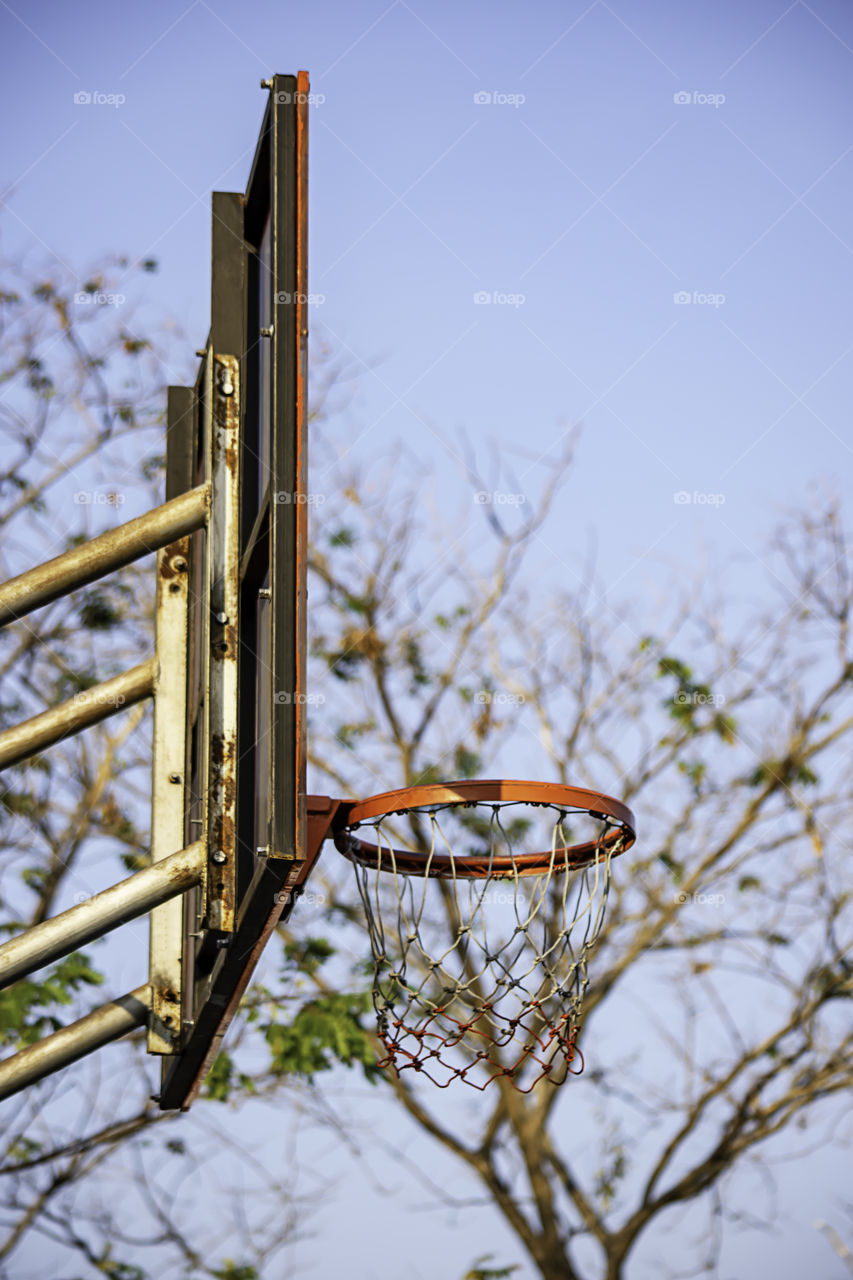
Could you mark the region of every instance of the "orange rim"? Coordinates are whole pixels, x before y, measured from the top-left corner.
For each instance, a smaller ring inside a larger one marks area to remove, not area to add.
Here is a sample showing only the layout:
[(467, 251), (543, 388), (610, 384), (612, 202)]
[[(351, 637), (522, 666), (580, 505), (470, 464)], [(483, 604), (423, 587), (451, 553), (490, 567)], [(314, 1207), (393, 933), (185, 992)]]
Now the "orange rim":
[[(605, 855), (616, 856), (630, 848), (636, 840), (634, 817), (630, 809), (619, 801), (600, 792), (554, 783), (508, 780), (476, 780), (408, 787), (374, 796), (353, 804), (347, 812), (346, 824), (336, 836), (336, 848), (354, 863), (383, 871), (440, 878), (476, 879), (503, 875), (526, 876), (586, 866)], [(512, 802), (589, 814), (608, 823), (599, 839), (564, 847), (517, 855), (455, 857), (444, 853), (425, 854), (409, 850), (399, 850), (362, 841), (355, 833), (362, 823), (416, 810), (495, 803)]]

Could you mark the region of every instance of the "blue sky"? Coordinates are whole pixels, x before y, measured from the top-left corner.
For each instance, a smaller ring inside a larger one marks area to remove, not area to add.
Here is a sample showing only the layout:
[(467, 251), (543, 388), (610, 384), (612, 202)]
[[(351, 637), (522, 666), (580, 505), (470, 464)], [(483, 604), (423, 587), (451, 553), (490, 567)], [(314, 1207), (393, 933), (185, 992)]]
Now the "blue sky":
[[(537, 577), (574, 588), (595, 539), (601, 587), (621, 593), (655, 588), (707, 546), (720, 563), (737, 556), (745, 591), (765, 577), (764, 544), (772, 523), (820, 480), (847, 496), (853, 435), (849, 426), (853, 361), (853, 126), (853, 8), (839, 0), (675, 3), (671, 0), (498, 3), (263, 3), (259, 1), (80, 5), (16, 1), (0, 6), (0, 35), (7, 57), (0, 93), (6, 128), (0, 186), (8, 189), (0, 232), (3, 252), (56, 258), (81, 272), (108, 249), (160, 259), (160, 273), (145, 282), (154, 312), (174, 317), (186, 336), (176, 343), (171, 379), (193, 376), (193, 350), (205, 340), (209, 315), (210, 191), (244, 189), (264, 106), (260, 78), (307, 67), (312, 80), (310, 278), (315, 336), (329, 343), (352, 374), (352, 400), (339, 438), (365, 464), (403, 440), (432, 472), (435, 497), (452, 497), (453, 537), (479, 537), (483, 515), (466, 493), (453, 459), (464, 433), (487, 475), (491, 440), (513, 464), (494, 485), (536, 497), (545, 458), (577, 423), (582, 429), (578, 467), (534, 552)], [(801, 1237), (802, 1261), (832, 1254)]]
[[(203, 343), (208, 317), (209, 191), (244, 188), (265, 97), (258, 80), (271, 72), (309, 68), (317, 101), (311, 116), (311, 290), (320, 297), (312, 323), (355, 374), (348, 429), (359, 457), (368, 460), (403, 439), (454, 488), (452, 453), (462, 431), (482, 458), (491, 438), (514, 460), (513, 474), (531, 501), (543, 474), (536, 460), (557, 448), (572, 423), (583, 427), (580, 464), (557, 523), (539, 544), (542, 572), (556, 582), (577, 580), (587, 539), (596, 536), (602, 582), (628, 590), (655, 580), (660, 560), (705, 544), (760, 568), (768, 525), (819, 476), (841, 485), (850, 459), (848, 414), (851, 355), (850, 83), (853, 15), (844, 3), (554, 4), (385, 5), (161, 4), (140, 6), (34, 4), (0, 15), (9, 60), (0, 95), (16, 129), (6, 140), (2, 179), (9, 186), (4, 247), (40, 246), (81, 269), (107, 247), (161, 259), (151, 302), (177, 318), (189, 337), (175, 349), (175, 380), (193, 370), (187, 349)], [(80, 92), (124, 101), (76, 103)]]

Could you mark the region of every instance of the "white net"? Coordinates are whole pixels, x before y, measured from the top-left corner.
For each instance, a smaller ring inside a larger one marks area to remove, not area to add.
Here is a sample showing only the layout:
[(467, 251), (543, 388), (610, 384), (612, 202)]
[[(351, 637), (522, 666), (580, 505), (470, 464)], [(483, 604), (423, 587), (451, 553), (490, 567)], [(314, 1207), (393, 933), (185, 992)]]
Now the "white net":
[[(412, 856), (398, 852), (388, 833), (388, 816), (366, 823), (339, 848), (352, 860), (369, 930), (373, 959), (373, 997), (379, 1035), (387, 1053), (380, 1066), (420, 1071), (442, 1088), (458, 1078), (479, 1089), (501, 1076), (526, 1093), (544, 1076), (556, 1084), (583, 1067), (577, 1040), (588, 977), (587, 964), (602, 925), (610, 881), (610, 859), (623, 848), (612, 821), (604, 816), (538, 804), (533, 819), (550, 831), (550, 848), (538, 857), (533, 874), (519, 846), (530, 847), (532, 805), (490, 803), (424, 806), (408, 815), (420, 870), (412, 872)], [(594, 823), (590, 861), (579, 869), (572, 857), (575, 823)], [(370, 844), (360, 839), (363, 828), (370, 828)]]

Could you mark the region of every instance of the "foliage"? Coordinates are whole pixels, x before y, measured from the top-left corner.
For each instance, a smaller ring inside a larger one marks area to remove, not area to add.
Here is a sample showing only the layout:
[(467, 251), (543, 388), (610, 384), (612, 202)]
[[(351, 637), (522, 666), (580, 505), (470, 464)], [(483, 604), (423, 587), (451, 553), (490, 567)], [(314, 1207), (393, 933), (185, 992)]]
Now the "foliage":
[[(849, 1031), (851, 905), (845, 836), (853, 807), (849, 553), (841, 512), (831, 500), (786, 520), (767, 559), (785, 604), (756, 590), (749, 618), (733, 616), (702, 587), (673, 583), (665, 610), (650, 616), (645, 601), (591, 605), (589, 594), (521, 572), (569, 472), (570, 454), (543, 460), (540, 498), (504, 518), (475, 506), (491, 540), (467, 560), (461, 535), (449, 574), (445, 546), (432, 546), (421, 516), (423, 474), (390, 463), (366, 481), (331, 455), (322, 461), (340, 497), (328, 527), (318, 511), (311, 550), (311, 682), (326, 700), (311, 726), (315, 789), (361, 796), (395, 785), (510, 772), (611, 790), (638, 810), (641, 840), (615, 864), (605, 924), (591, 961), (581, 1037), (587, 1069), (581, 1080), (516, 1095), (504, 1080), (469, 1098), (463, 1128), (421, 1081), (378, 1075), (366, 938), (348, 867), (331, 855), (316, 871), (324, 905), (306, 916), (304, 899), (271, 947), (271, 971), (248, 990), (235, 1032), (208, 1074), (200, 1114), (214, 1102), (280, 1109), (288, 1096), (347, 1133), (329, 1100), (342, 1080), (377, 1082), (376, 1097), (467, 1172), (546, 1280), (588, 1280), (582, 1258), (595, 1246), (601, 1274), (621, 1280), (640, 1241), (665, 1231), (673, 1205), (708, 1214), (714, 1247), (738, 1208), (737, 1180), (744, 1165), (834, 1105), (853, 1084), (853, 1037)], [(5, 451), (0, 490), (8, 573), (55, 552), (57, 525), (67, 546), (124, 517), (154, 491), (161, 464), (163, 389), (155, 336), (97, 306), (79, 315), (72, 298), (82, 281), (10, 271), (0, 299)], [(40, 1119), (42, 1091), (12, 1119), (5, 1148), (5, 1229), (0, 1266), (30, 1232), (47, 1231), (94, 1275), (139, 1276), (140, 1240), (126, 1241), (100, 1189), (116, 1167), (129, 1168), (158, 1246), (187, 1274), (245, 1280), (272, 1273), (264, 1260), (292, 1227), (274, 1221), (262, 1246), (256, 1225), (227, 1250), (208, 1248), (209, 1221), (185, 1217), (144, 1163), (156, 1145), (176, 1170), (195, 1160), (203, 1123), (157, 1145), (158, 1112), (144, 1099), (60, 1139)], [(131, 869), (146, 864), (147, 742), (138, 707), (4, 775), (0, 823), (5, 931), (47, 918), (90, 886), (81, 869), (100, 856)], [(79, 593), (0, 635), (2, 722), (12, 724), (141, 659), (150, 649), (151, 576), (147, 569)], [(9, 1044), (27, 1043), (80, 1009), (99, 974), (81, 954), (3, 994), (0, 1033)], [(438, 943), (454, 926), (452, 898), (438, 896), (421, 925)], [(592, 1133), (584, 1156), (567, 1141), (580, 1089)], [(514, 1272), (483, 1255), (465, 1280), (497, 1280)], [(461, 823), (472, 850), (482, 846), (489, 824), (474, 810)], [(622, 1010), (645, 1009), (641, 1042), (623, 1040)], [(110, 276), (104, 265), (86, 274), (91, 293), (105, 292)], [(423, 849), (424, 831), (400, 819), (400, 839)], [(80, 493), (121, 494), (123, 506), (73, 500)], [(621, 608), (643, 638), (613, 626)], [(524, 818), (509, 824), (509, 838), (525, 840)], [(229, 1113), (214, 1111), (218, 1135)], [(692, 1270), (714, 1265), (703, 1252)]]
[(348, 1066), (361, 1065), (367, 1079), (373, 1081), (376, 1077), (376, 1059), (371, 1040), (363, 1024), (363, 1017), (372, 1010), (369, 994), (365, 993), (343, 993), (318, 997), (303, 1004), (290, 1022), (271, 1021), (261, 1026), (270, 1051), (270, 1069), (274, 1074), (303, 1076), (312, 1081), (317, 1073), (330, 1071), (338, 1062)]
[(100, 985), (104, 976), (93, 969), (88, 959), (83, 953), (75, 952), (53, 966), (41, 980), (25, 979), (0, 992), (0, 1045), (30, 1045), (62, 1025), (62, 1021), (53, 1010), (70, 1005), (80, 986)]

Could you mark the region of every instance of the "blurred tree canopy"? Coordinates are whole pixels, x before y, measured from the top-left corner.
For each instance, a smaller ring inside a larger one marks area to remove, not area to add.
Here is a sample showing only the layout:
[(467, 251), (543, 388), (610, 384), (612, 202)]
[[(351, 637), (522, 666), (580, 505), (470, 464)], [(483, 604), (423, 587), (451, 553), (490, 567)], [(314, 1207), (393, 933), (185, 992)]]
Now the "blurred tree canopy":
[[(218, 1115), (297, 1102), (347, 1137), (347, 1118), (323, 1098), (330, 1082), (368, 1080), (393, 1132), (403, 1118), (460, 1167), (519, 1244), (515, 1261), (481, 1252), (459, 1262), (459, 1276), (539, 1275), (546, 1280), (610, 1280), (637, 1275), (639, 1248), (672, 1232), (675, 1208), (706, 1216), (686, 1271), (714, 1270), (729, 1221), (759, 1229), (771, 1208), (740, 1192), (776, 1137), (790, 1158), (812, 1160), (839, 1130), (840, 1100), (853, 1083), (850, 862), (847, 838), (853, 801), (849, 545), (837, 502), (811, 501), (768, 538), (766, 591), (734, 606), (719, 583), (674, 573), (661, 608), (544, 575), (538, 540), (574, 475), (571, 443), (539, 467), (537, 496), (509, 510), (472, 501), (486, 487), (471, 456), (463, 460), (457, 511), (436, 521), (420, 461), (405, 451), (363, 470), (344, 448), (334, 357), (322, 351), (316, 363), (312, 490), (328, 497), (312, 509), (310, 789), (353, 797), (432, 780), (479, 776), (537, 777), (610, 791), (635, 809), (640, 839), (614, 866), (606, 919), (592, 959), (580, 1043), (587, 1064), (583, 1076), (518, 1094), (504, 1079), (454, 1105), (427, 1083), (378, 1072), (367, 934), (349, 866), (329, 847), (288, 927), (281, 929), (189, 1121), (157, 1113), (141, 1035), (9, 1102), (0, 1175), (0, 1262), (36, 1257), (34, 1240), (82, 1274), (132, 1278), (167, 1272), (241, 1280), (280, 1275), (279, 1253), (300, 1231), (300, 1204), (283, 1169), (253, 1168), (253, 1154), (218, 1126)], [(165, 383), (179, 380), (166, 360), (168, 332), (141, 320), (128, 298), (155, 264), (115, 260), (78, 279), (4, 264), (0, 309), (2, 571), (7, 577), (159, 501)], [(94, 864), (107, 866), (107, 883), (147, 862), (148, 712), (136, 707), (2, 775), (2, 929), (11, 935), (73, 903)], [(5, 728), (142, 659), (152, 644), (153, 571), (146, 561), (54, 604), (0, 633), (0, 717)], [(9, 1053), (116, 993), (93, 947), (1, 993), (0, 1036)], [(224, 1155), (247, 1172), (238, 1193), (215, 1175)], [(119, 1178), (135, 1211), (133, 1221), (104, 1191)], [(439, 899), (431, 926), (439, 940), (451, 922)], [(200, 1179), (210, 1191), (203, 1209), (194, 1196)], [(418, 848), (418, 830), (400, 830)]]

